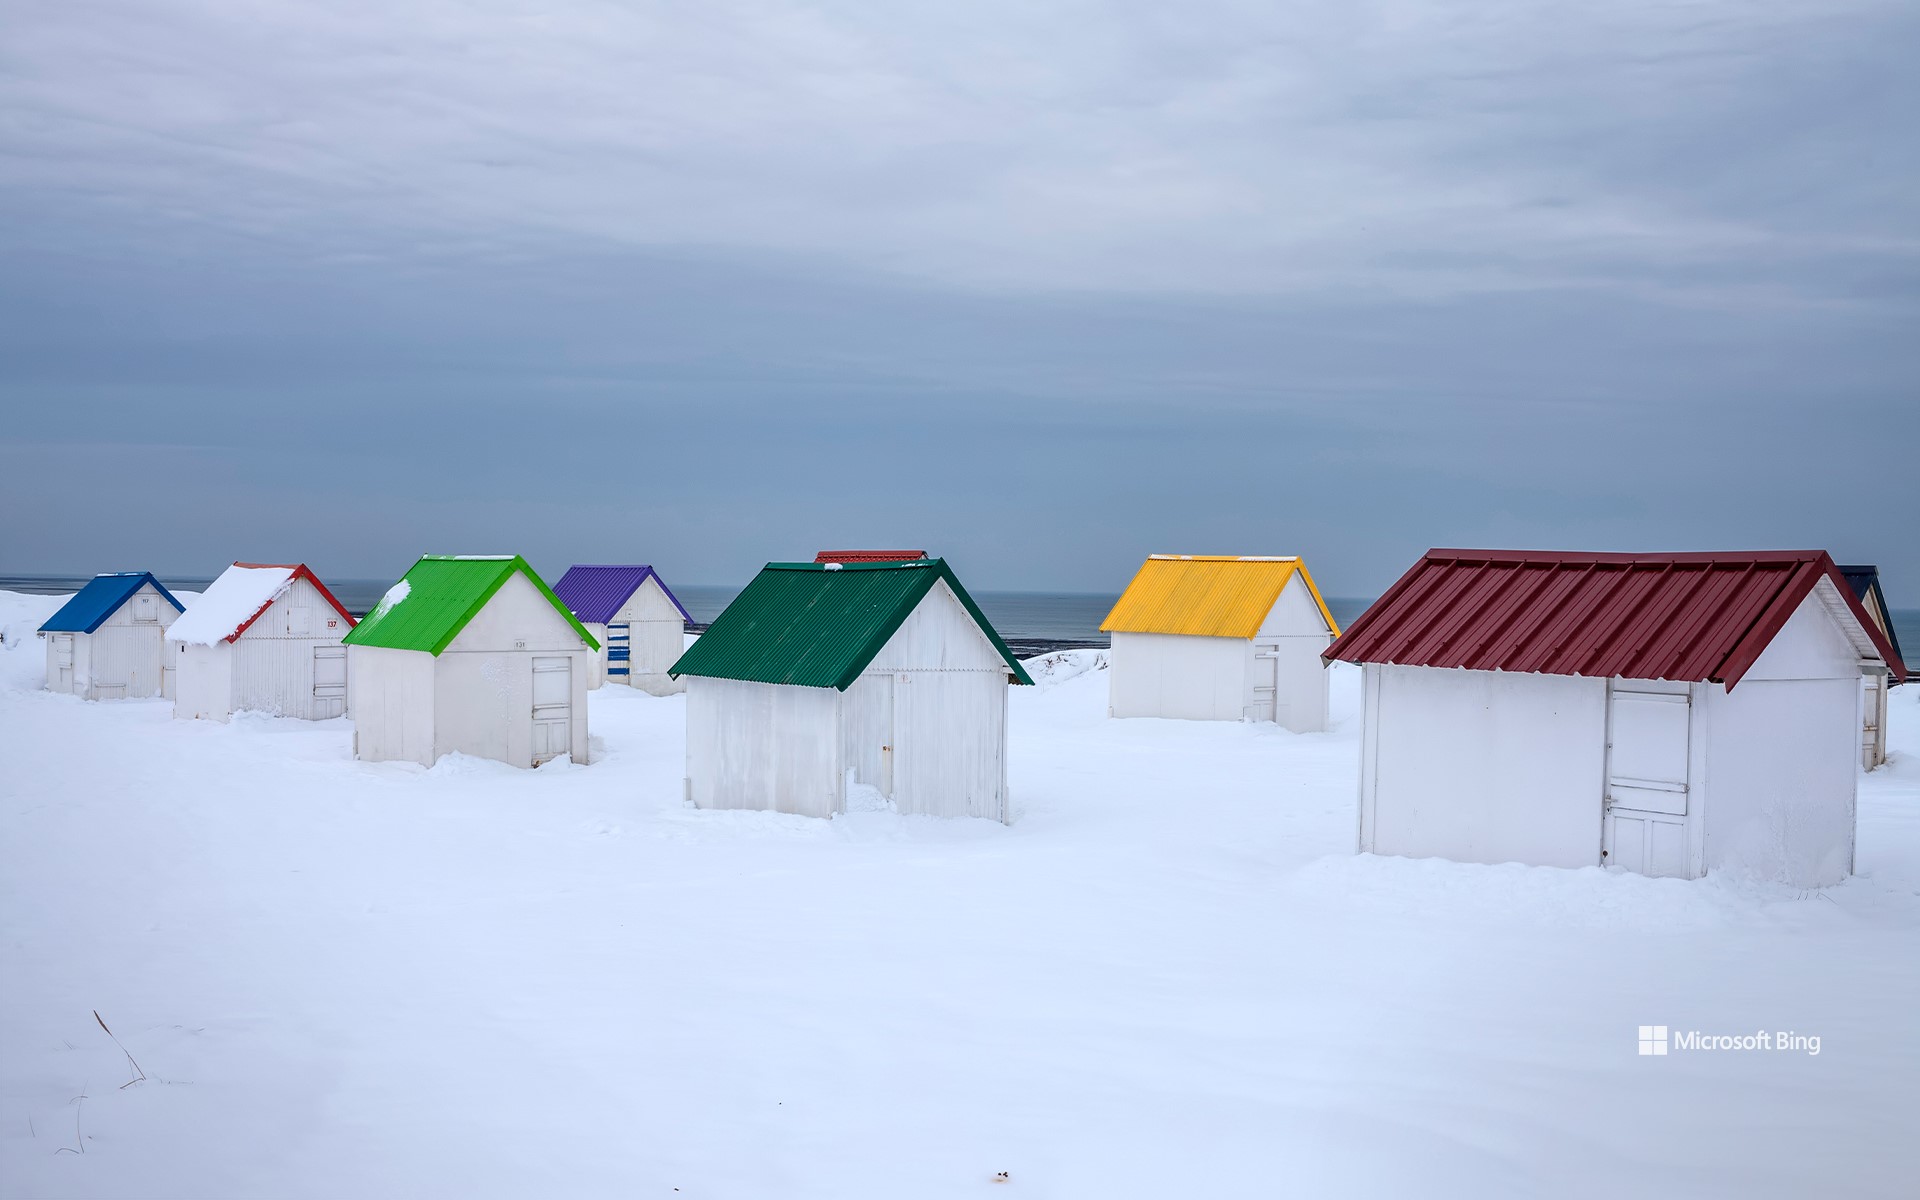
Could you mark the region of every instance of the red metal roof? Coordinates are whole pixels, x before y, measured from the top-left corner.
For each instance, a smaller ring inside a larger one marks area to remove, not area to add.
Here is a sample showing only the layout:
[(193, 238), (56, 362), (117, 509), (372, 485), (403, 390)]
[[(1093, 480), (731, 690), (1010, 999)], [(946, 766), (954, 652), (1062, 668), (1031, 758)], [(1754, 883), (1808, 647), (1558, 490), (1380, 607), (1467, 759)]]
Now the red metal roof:
[(1670, 554), (1618, 554), (1432, 549), (1327, 648), (1326, 660), (1572, 675), (1737, 683), (1821, 579), (1829, 579), (1860, 628), (1857, 645), (1871, 645), (1900, 680), (1905, 667), (1824, 551)]
[(918, 560), (928, 558), (925, 550), (822, 550), (816, 554), (815, 563), (850, 563)]
[[(268, 568), (286, 568), (292, 572), (288, 583), (304, 578), (309, 581), (319, 593), (346, 621), (349, 629), (353, 628), (357, 622), (318, 577), (304, 564), (271, 564), (236, 562), (232, 566), (249, 569)], [(225, 640), (232, 643), (252, 625), (272, 604), (270, 599), (237, 627)]]

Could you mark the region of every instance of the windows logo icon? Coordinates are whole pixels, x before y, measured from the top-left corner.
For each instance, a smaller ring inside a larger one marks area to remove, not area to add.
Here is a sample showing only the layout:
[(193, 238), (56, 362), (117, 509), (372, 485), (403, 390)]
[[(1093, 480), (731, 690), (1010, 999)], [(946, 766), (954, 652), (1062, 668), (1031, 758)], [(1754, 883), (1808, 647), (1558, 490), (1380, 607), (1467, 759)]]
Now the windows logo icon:
[(1667, 1026), (1639, 1026), (1638, 1053), (1643, 1056), (1652, 1055), (1667, 1055), (1669, 1046)]

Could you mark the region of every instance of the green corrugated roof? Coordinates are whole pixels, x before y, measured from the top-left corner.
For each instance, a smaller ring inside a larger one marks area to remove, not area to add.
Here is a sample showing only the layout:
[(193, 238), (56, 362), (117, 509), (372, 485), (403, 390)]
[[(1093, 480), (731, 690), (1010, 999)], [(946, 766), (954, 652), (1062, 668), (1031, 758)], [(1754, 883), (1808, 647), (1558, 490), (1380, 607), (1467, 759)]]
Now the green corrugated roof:
[(1000, 654), (1019, 684), (1032, 684), (1030, 678), (942, 559), (912, 561), (833, 564), (769, 563), (670, 669), (671, 673), (846, 690), (862, 672), (936, 582), (944, 580)]
[(521, 556), (489, 557), (453, 556), (423, 556), (343, 640), (346, 644), (390, 648), (440, 654), (516, 571), (524, 574), (591, 648), (599, 645)]

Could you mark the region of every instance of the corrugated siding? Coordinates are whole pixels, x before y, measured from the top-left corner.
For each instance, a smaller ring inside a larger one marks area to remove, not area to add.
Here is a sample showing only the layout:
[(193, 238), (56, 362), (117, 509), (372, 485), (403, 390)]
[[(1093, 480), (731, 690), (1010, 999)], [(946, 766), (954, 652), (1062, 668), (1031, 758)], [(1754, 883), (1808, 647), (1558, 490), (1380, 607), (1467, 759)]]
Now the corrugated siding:
[(436, 712), (435, 659), (426, 654), (377, 647), (353, 646), (348, 650), (348, 685), (356, 758), (366, 761), (412, 761), (428, 767), (435, 761), (434, 738)]
[(1100, 628), (1104, 631), (1246, 638), (1254, 637), (1290, 579), (1299, 572), (1332, 629), (1332, 618), (1296, 558), (1268, 559), (1203, 556), (1155, 556), (1144, 563)]
[(1003, 677), (979, 672), (923, 671), (897, 674), (893, 682), (894, 728), (893, 800), (900, 813), (954, 818), (973, 817), (1010, 821), (1005, 761), (1007, 686)]
[(1326, 652), (1329, 660), (1584, 676), (1736, 683), (1821, 577), (1844, 587), (1826, 553), (1818, 551), (1715, 555), (1590, 555), (1487, 551), (1434, 550), (1413, 567)]
[(831, 818), (844, 803), (841, 768), (840, 693), (832, 689), (784, 686), (736, 680), (698, 677), (689, 680), (687, 708), (687, 777), (691, 800), (703, 809), (752, 809)]

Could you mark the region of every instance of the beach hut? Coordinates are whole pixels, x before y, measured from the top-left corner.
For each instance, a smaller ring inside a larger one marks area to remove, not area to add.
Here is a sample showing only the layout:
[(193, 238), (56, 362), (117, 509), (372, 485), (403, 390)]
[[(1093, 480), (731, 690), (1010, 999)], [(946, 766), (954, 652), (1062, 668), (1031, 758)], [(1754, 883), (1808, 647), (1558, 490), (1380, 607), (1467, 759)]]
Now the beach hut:
[(1006, 778), (1007, 686), (1031, 680), (942, 559), (860, 563), (768, 563), (674, 666), (674, 674), (688, 677), (686, 794), (699, 808), (768, 810), (824, 817), (889, 799), (900, 813), (1011, 820)]
[(430, 765), (445, 754), (461, 753), (528, 767), (569, 754), (576, 764), (588, 761), (587, 685), (599, 644), (522, 558), (515, 556), (427, 556), (420, 559), (345, 638), (356, 758), (373, 761), (400, 760)]
[(630, 685), (657, 696), (683, 692), (684, 684), (667, 673), (685, 648), (685, 629), (691, 617), (650, 565), (575, 565), (554, 585), (554, 592), (603, 647), (593, 661), (589, 688), (598, 688), (605, 682)]
[(235, 562), (165, 631), (166, 654), (174, 665), (176, 718), (224, 721), (235, 711), (257, 711), (315, 721), (344, 715), (347, 702), (346, 651), (341, 641), (356, 622), (305, 564), (260, 564)]
[(78, 695), (88, 700), (172, 696), (174, 676), (164, 651), (164, 633), (184, 608), (148, 571), (97, 575), (38, 628), (47, 643), (46, 674), (48, 690)]
[(823, 550), (816, 554), (815, 563), (842, 563), (907, 561), (927, 559), (925, 550)]
[(1153, 555), (1143, 564), (1100, 628), (1111, 635), (1109, 716), (1270, 721), (1297, 733), (1325, 731), (1328, 718), (1328, 679), (1320, 656), (1339, 632), (1305, 565), (1296, 557)]
[[(1884, 666), (1870, 665), (1864, 670), (1862, 705), (1862, 766), (1870, 771), (1885, 763), (1887, 756), (1886, 729), (1892, 680)], [(1877, 567), (1870, 565), (1843, 565), (1838, 568), (1863, 608), (1885, 635), (1896, 654), (1902, 653), (1879, 580)]]
[(1597, 554), (1438, 549), (1429, 551), (1327, 651), (1328, 660), (1364, 665), (1359, 848), (1367, 853), (1573, 867), (1606, 864), (1646, 874), (1692, 878), (1714, 869), (1807, 887), (1836, 883), (1852, 871), (1862, 669), (1876, 665), (1903, 679), (1904, 664), (1824, 552)]

